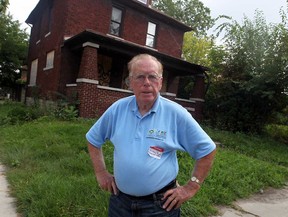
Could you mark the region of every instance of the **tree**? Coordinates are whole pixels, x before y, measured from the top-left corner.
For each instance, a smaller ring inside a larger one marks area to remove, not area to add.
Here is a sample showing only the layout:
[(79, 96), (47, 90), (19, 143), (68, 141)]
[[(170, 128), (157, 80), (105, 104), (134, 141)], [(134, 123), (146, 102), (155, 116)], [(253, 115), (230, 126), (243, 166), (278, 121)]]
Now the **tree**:
[(250, 131), (259, 132), (269, 119), (274, 111), (279, 111), (287, 105), (287, 94), (284, 93), (288, 86), (288, 79), (287, 75), (288, 69), (288, 44), (287, 16), (282, 12), (282, 23), (275, 25), (267, 25), (262, 12), (256, 10), (254, 21), (250, 21), (246, 16), (242, 25), (234, 21), (229, 24), (224, 24), (220, 27), (225, 29), (224, 43), (225, 53), (222, 66), (223, 71), (214, 86), (214, 95), (209, 95), (209, 108), (211, 123), (216, 123), (223, 128), (238, 131)]
[(196, 36), (196, 33), (191, 31), (192, 32), (187, 32), (184, 36), (184, 40), (182, 52), (183, 52), (184, 59), (189, 62), (201, 65), (208, 66), (211, 64), (209, 58), (207, 58), (214, 44), (213, 39), (207, 36)]
[(20, 25), (18, 21), (13, 21), (12, 16), (8, 14), (8, 15), (1, 13), (0, 16), (0, 87), (7, 87), (11, 88), (15, 87), (16, 81), (20, 76), (19, 70), (23, 64), (27, 54), (28, 44), (28, 35), (25, 31), (20, 29)]
[(0, 14), (3, 14), (1, 13), (5, 14), (9, 4), (9, 0), (0, 0)]
[(210, 9), (204, 6), (202, 2), (198, 0), (157, 0), (153, 1), (153, 7), (154, 7), (163, 12), (191, 27), (194, 29), (197, 35), (206, 35), (208, 29), (210, 28), (214, 25), (215, 21), (210, 15)]

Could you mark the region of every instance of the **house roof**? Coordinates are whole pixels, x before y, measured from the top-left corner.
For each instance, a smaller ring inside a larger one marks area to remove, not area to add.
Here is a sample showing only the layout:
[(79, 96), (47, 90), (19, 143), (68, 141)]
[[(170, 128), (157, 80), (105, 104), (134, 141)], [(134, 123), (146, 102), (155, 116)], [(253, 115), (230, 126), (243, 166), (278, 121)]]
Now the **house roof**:
[(154, 56), (160, 60), (164, 66), (164, 68), (180, 76), (189, 76), (199, 74), (204, 74), (208, 70), (206, 67), (188, 62), (178, 58), (173, 57), (163, 53), (161, 53), (156, 50), (127, 41), (113, 36), (107, 35), (102, 34), (102, 33), (87, 29), (79, 34), (76, 35), (64, 41), (64, 45), (72, 49), (82, 49), (84, 43), (89, 42), (94, 43), (99, 45), (99, 50), (121, 55), (122, 57), (125, 56), (129, 59), (138, 54), (142, 53), (146, 53), (150, 54)]
[(32, 24), (33, 25), (36, 21), (37, 20), (38, 20), (42, 13), (42, 11), (44, 11), (47, 6), (49, 2), (49, 0), (39, 0), (39, 1), (35, 7), (29, 15), (25, 22), (28, 24)]

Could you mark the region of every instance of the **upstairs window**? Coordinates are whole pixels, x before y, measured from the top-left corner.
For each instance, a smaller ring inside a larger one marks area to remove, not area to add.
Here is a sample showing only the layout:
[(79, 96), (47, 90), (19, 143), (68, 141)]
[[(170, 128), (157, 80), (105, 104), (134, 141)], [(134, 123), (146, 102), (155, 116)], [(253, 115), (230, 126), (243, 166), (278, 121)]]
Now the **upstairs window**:
[(122, 18), (123, 11), (121, 9), (114, 7), (112, 9), (112, 13), (110, 27), (110, 34), (118, 36), (120, 36), (120, 34)]
[(155, 43), (156, 31), (156, 27), (157, 27), (155, 23), (149, 22), (148, 25), (146, 40), (146, 46), (153, 47), (155, 47)]
[(137, 0), (140, 2), (144, 4), (147, 4), (147, 0)]
[(54, 55), (55, 51), (54, 50), (52, 51), (48, 53), (47, 52), (46, 61), (46, 67), (43, 69), (45, 70), (53, 68), (54, 64)]
[(46, 22), (47, 22), (46, 25), (46, 35), (51, 32), (51, 28), (52, 22), (51, 24), (52, 16), (52, 5), (50, 5), (49, 9), (48, 7), (47, 18), (48, 18)]

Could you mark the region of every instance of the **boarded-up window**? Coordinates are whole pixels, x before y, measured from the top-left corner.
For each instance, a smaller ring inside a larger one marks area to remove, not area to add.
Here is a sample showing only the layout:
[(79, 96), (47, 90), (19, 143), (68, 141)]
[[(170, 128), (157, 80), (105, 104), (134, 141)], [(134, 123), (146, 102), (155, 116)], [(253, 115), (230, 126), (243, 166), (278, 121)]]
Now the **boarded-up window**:
[(33, 60), (31, 64), (30, 79), (29, 84), (30, 86), (34, 86), (36, 85), (36, 81), (38, 68), (38, 59), (34, 59), (36, 60)]
[(46, 60), (46, 65), (45, 69), (49, 69), (53, 68), (54, 64), (54, 56), (55, 52), (54, 50), (52, 51), (47, 53)]

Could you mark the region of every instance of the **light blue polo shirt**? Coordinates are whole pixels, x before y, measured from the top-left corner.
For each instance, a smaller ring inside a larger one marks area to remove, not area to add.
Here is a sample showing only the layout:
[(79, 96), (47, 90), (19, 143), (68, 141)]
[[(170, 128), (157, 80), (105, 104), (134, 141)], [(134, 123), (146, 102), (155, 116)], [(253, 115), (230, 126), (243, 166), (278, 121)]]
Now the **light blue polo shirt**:
[(175, 179), (178, 173), (178, 163), (176, 155), (176, 150), (187, 151), (195, 160), (205, 156), (215, 149), (215, 144), (207, 134), (202, 129), (187, 110), (180, 105), (159, 95), (152, 108), (145, 116), (141, 116), (138, 110), (135, 96), (132, 96), (118, 100), (110, 107), (106, 111), (91, 128), (86, 135), (87, 140), (96, 147), (100, 148), (106, 140), (110, 140), (114, 146), (114, 176), (119, 190), (127, 194), (137, 196), (144, 196), (155, 192), (159, 190)]

